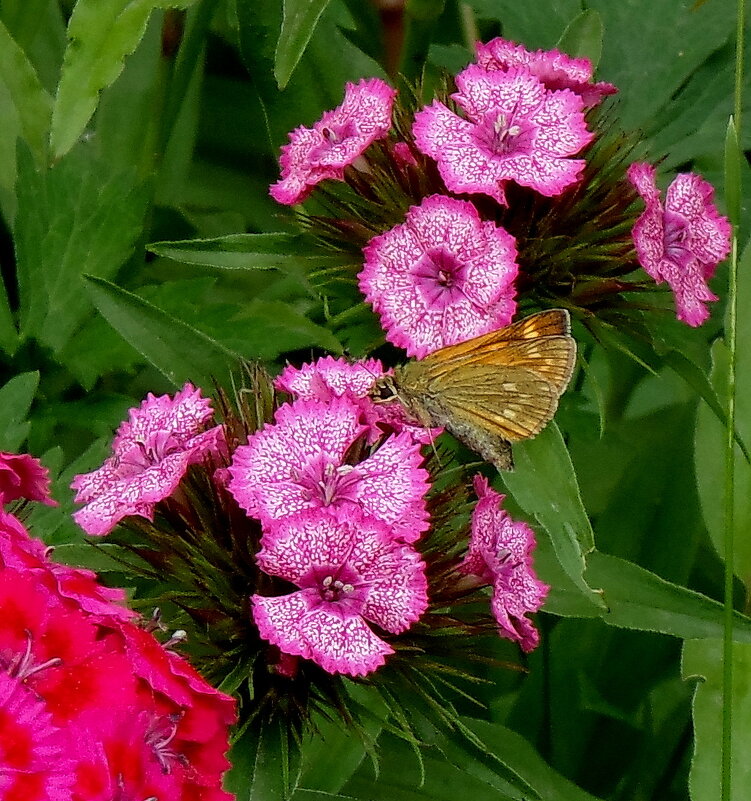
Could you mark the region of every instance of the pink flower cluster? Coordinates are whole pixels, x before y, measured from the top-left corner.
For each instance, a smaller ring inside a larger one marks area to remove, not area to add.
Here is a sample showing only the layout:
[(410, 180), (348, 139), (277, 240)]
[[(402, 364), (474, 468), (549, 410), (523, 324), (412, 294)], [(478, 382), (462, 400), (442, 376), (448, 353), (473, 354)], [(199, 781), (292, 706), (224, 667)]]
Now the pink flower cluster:
[(279, 597), (253, 596), (253, 616), (262, 637), (278, 647), (284, 654), (311, 659), (329, 672), (363, 676), (382, 665), (393, 649), (369, 624), (394, 635), (406, 630), (427, 608), (427, 585), (423, 561), (412, 545), (429, 526), (424, 497), (428, 489), (428, 472), (421, 466), (420, 441), (414, 435), (416, 429), (397, 417), (386, 418), (366, 395), (371, 385), (384, 371), (376, 360), (353, 365), (329, 357), (298, 369), (286, 368), (276, 385), (298, 398), (278, 408), (274, 421), (234, 451), (229, 488), (242, 509), (262, 522), (264, 532), (258, 562), (261, 570), (295, 584), (299, 590)]
[[(228, 727), (235, 721), (235, 701), (210, 687), (184, 659), (161, 645), (139, 625), (135, 615), (122, 604), (124, 593), (101, 586), (93, 573), (53, 563), (44, 545), (31, 537), (20, 522), (6, 511), (0, 511), (0, 698), (0, 795), (9, 801), (110, 801), (114, 798), (229, 801), (233, 796), (221, 789), (222, 773), (227, 769)], [(46, 501), (45, 481), (37, 481), (29, 492)], [(20, 457), (19, 486), (23, 486), (30, 466)]]

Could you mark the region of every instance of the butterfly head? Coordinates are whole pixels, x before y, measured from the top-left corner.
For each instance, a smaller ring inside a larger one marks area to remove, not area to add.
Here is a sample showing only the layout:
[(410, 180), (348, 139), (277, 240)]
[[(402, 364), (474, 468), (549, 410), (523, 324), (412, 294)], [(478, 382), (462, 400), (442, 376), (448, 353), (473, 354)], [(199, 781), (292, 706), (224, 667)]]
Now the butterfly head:
[(398, 390), (397, 385), (392, 375), (386, 375), (377, 379), (372, 386), (369, 392), (369, 397), (376, 403), (387, 403), (400, 400), (400, 394)]

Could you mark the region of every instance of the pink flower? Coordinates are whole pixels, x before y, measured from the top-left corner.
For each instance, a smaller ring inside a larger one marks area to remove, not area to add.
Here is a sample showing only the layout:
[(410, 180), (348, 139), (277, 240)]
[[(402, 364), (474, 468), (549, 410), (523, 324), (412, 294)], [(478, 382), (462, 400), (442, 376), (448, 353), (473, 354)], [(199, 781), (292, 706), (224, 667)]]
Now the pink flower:
[(405, 222), (374, 238), (365, 248), (365, 265), (359, 276), (361, 290), (380, 317), (388, 340), (406, 350), (409, 355), (420, 358), (441, 347), (463, 341), (503, 326), (510, 322), (516, 307), (514, 283), (517, 271), (515, 238), (489, 221), (483, 221), (472, 203), (434, 194), (408, 211)]
[(279, 203), (293, 205), (305, 199), (316, 185), (326, 179), (343, 180), (344, 168), (354, 163), (375, 140), (385, 137), (391, 126), (391, 112), (396, 91), (378, 78), (360, 80), (357, 84), (347, 83), (344, 101), (338, 108), (326, 112), (313, 128), (299, 127), (289, 134), (290, 143), (282, 147), (281, 164), (281, 179), (270, 187), (270, 194)]
[(726, 217), (719, 214), (713, 202), (714, 188), (695, 173), (679, 173), (668, 188), (663, 209), (655, 178), (655, 168), (645, 163), (635, 163), (628, 168), (628, 177), (645, 202), (646, 209), (636, 222), (632, 234), (639, 260), (644, 269), (658, 283), (667, 282), (673, 291), (679, 319), (694, 327), (701, 325), (710, 316), (705, 303), (718, 299), (707, 287), (707, 280), (712, 277), (719, 262), (727, 256), (730, 246), (731, 227)]
[(411, 423), (401, 404), (374, 404), (368, 395), (375, 381), (388, 373), (378, 359), (369, 359), (351, 363), (345, 359), (328, 356), (297, 368), (291, 365), (285, 368), (275, 381), (275, 388), (293, 395), (298, 399), (326, 401), (345, 396), (351, 399), (360, 408), (364, 422), (372, 429), (372, 441), (377, 441), (384, 430), (396, 433), (407, 431), (415, 441), (428, 445), (442, 432), (441, 428), (428, 429)]
[(502, 636), (520, 643), (522, 649), (526, 652), (533, 650), (539, 642), (539, 633), (525, 614), (539, 610), (549, 590), (549, 586), (538, 580), (532, 566), (532, 552), (536, 546), (534, 531), (525, 523), (514, 521), (501, 507), (504, 496), (490, 489), (486, 478), (475, 476), (474, 487), (479, 499), (473, 512), (469, 548), (462, 566), (463, 572), (476, 575), (493, 586), (491, 606)]
[(592, 83), (593, 74), (592, 63), (587, 58), (573, 58), (557, 50), (545, 50), (529, 51), (524, 47), (502, 38), (496, 38), (485, 44), (478, 42), (476, 46), (478, 64), (486, 70), (508, 70), (514, 67), (522, 67), (537, 78), (550, 90), (569, 89), (582, 97), (585, 110), (600, 103), (604, 96), (617, 93), (617, 88), (613, 84), (602, 82)]
[(428, 488), (428, 473), (420, 467), (422, 460), (418, 444), (406, 433), (388, 437), (372, 454), (366, 450), (363, 458), (351, 458), (351, 450), (358, 440), (365, 444), (370, 429), (360, 421), (360, 411), (353, 401), (343, 396), (328, 401), (302, 400), (281, 406), (276, 412), (274, 424), (269, 424), (250, 438), (247, 445), (238, 447), (234, 454), (229, 489), (241, 507), (267, 525), (307, 509), (332, 508), (354, 513), (361, 511), (387, 524), (395, 536), (411, 542), (429, 527), (424, 497)]
[(54, 725), (43, 701), (19, 679), (12, 677), (0, 670), (0, 797), (6, 801), (71, 801), (72, 769), (73, 763), (70, 757), (68, 737), (65, 731)]
[(52, 506), (58, 505), (51, 499), (49, 487), (50, 483), (48, 470), (35, 458), (27, 454), (16, 454), (5, 452), (0, 452), (0, 506), (21, 498), (42, 502)]
[(478, 65), (471, 65), (455, 78), (460, 91), (452, 96), (467, 115), (465, 120), (437, 101), (416, 114), (413, 131), (418, 149), (437, 161), (439, 170), (447, 187), (454, 192), (485, 193), (505, 205), (504, 183), (510, 180), (533, 189), (546, 196), (558, 195), (578, 180), (585, 165), (584, 159), (569, 159), (593, 139), (593, 135), (587, 130), (581, 97), (568, 89), (552, 91), (526, 69), (516, 68), (488, 72)]
[(113, 444), (113, 455), (98, 469), (90, 473), (76, 476), (72, 484), (77, 493), (75, 501), (88, 504), (73, 515), (76, 521), (89, 535), (105, 535), (123, 518), (130, 515), (140, 515), (152, 521), (155, 504), (173, 494), (189, 465), (202, 461), (208, 455), (214, 455), (220, 450), (223, 440), (223, 427), (218, 426), (205, 430), (213, 415), (209, 400), (201, 397), (201, 391), (188, 383), (172, 398), (167, 395), (155, 397), (150, 393), (137, 409), (130, 409), (129, 420), (121, 424)]
[(299, 587), (298, 591), (279, 597), (253, 596), (253, 616), (262, 637), (277, 646), (285, 653), (313, 660), (328, 672), (360, 676), (376, 670), (394, 650), (367, 626), (368, 621), (393, 634), (404, 631), (421, 616), (427, 606), (427, 586), (422, 559), (413, 548), (394, 541), (388, 527), (374, 519), (349, 515), (345, 518), (314, 510), (281, 521), (275, 529), (265, 535), (263, 548), (258, 555), (259, 566), (267, 573), (286, 579)]
[(49, 555), (54, 549), (48, 548), (39, 540), (32, 538), (17, 518), (0, 509), (0, 559), (4, 566), (34, 574), (37, 581), (60, 598), (66, 608), (77, 608), (94, 615), (117, 618), (125, 620), (135, 617), (136, 613), (124, 606), (125, 594), (122, 589), (106, 587), (98, 582), (96, 574), (86, 569), (69, 567), (50, 560)]

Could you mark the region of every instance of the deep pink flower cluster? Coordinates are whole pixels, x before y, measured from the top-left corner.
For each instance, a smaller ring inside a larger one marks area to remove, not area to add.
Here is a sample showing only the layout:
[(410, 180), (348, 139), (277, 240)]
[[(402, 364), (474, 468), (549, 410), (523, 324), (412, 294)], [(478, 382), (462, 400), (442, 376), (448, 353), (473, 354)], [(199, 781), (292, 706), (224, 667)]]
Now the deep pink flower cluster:
[(428, 527), (425, 499), (429, 474), (421, 467), (420, 441), (412, 434), (417, 430), (395, 415), (388, 420), (367, 396), (368, 389), (384, 371), (376, 360), (352, 365), (330, 357), (300, 368), (286, 368), (276, 385), (298, 398), (278, 409), (273, 421), (234, 451), (229, 488), (242, 508), (262, 522), (264, 534), (257, 564), (265, 572), (294, 583), (299, 590), (280, 597), (253, 596), (253, 615), (261, 635), (285, 654), (313, 660), (329, 672), (363, 676), (380, 666), (393, 649), (377, 632), (401, 633), (420, 617), (427, 607), (427, 586), (424, 563), (412, 545)]
[(210, 687), (182, 657), (161, 646), (151, 634), (138, 626), (134, 614), (121, 604), (124, 593), (101, 586), (93, 573), (53, 563), (43, 545), (31, 537), (20, 522), (7, 512), (0, 512), (0, 702), (0, 795), (9, 801), (109, 801), (115, 798), (229, 801), (233, 797), (221, 789), (222, 774), (227, 769), (228, 727), (235, 721), (235, 701)]

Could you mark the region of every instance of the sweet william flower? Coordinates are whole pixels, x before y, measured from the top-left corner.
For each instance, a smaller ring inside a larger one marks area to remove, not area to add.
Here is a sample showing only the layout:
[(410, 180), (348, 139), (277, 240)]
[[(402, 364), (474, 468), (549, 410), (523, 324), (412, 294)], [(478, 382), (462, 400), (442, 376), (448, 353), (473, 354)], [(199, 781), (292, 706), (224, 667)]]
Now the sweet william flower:
[(617, 89), (614, 85), (604, 82), (593, 83), (593, 69), (591, 61), (586, 58), (573, 58), (557, 50), (543, 50), (529, 51), (525, 47), (499, 37), (492, 40), (485, 44), (478, 42), (476, 46), (477, 63), (486, 70), (507, 70), (514, 67), (524, 68), (537, 78), (550, 90), (569, 89), (581, 97), (585, 108), (590, 108), (600, 103), (603, 97), (617, 93)]
[(421, 358), (433, 351), (502, 327), (510, 322), (516, 308), (514, 281), (518, 273), (515, 239), (503, 229), (488, 221), (483, 221), (472, 203), (434, 194), (408, 211), (405, 222), (374, 238), (365, 248), (365, 265), (359, 276), (361, 290), (379, 315), (389, 341), (405, 349), (410, 356)]
[(539, 642), (539, 634), (527, 614), (539, 610), (549, 590), (549, 586), (538, 580), (532, 565), (532, 553), (536, 545), (534, 532), (526, 523), (513, 520), (501, 506), (504, 496), (491, 489), (485, 477), (477, 476), (474, 481), (474, 487), (479, 499), (472, 516), (469, 547), (462, 568), (463, 572), (476, 576), (492, 586), (491, 608), (503, 637), (518, 642), (525, 653), (533, 650)]
[(51, 499), (49, 488), (50, 482), (48, 470), (35, 458), (27, 454), (15, 454), (7, 452), (0, 452), (0, 505), (4, 505), (12, 501), (24, 498), (54, 506), (58, 504)]
[(656, 183), (656, 169), (647, 163), (635, 163), (628, 168), (628, 178), (644, 200), (646, 209), (635, 223), (632, 234), (639, 261), (647, 273), (659, 283), (668, 282), (674, 294), (678, 319), (694, 327), (701, 325), (710, 315), (705, 303), (718, 299), (707, 286), (707, 280), (713, 276), (717, 266), (729, 253), (731, 227), (726, 217), (719, 214), (713, 202), (714, 188), (698, 175), (691, 173), (679, 174), (668, 187), (664, 207)]
[(89, 535), (105, 535), (124, 517), (137, 514), (152, 521), (155, 504), (173, 494), (189, 465), (202, 461), (206, 456), (217, 454), (223, 446), (223, 429), (221, 425), (206, 429), (213, 416), (209, 399), (201, 397), (201, 391), (188, 383), (173, 398), (167, 395), (156, 397), (150, 393), (137, 409), (130, 409), (129, 420), (122, 423), (113, 444), (113, 453), (100, 468), (90, 473), (76, 476), (72, 484), (77, 493), (75, 501), (87, 504), (73, 515), (76, 521)]
[(328, 356), (311, 363), (304, 364), (299, 368), (290, 365), (285, 368), (275, 381), (275, 388), (293, 395), (297, 399), (327, 401), (344, 396), (350, 398), (360, 408), (364, 422), (371, 427), (374, 442), (384, 430), (396, 433), (408, 432), (414, 440), (427, 445), (441, 433), (441, 428), (430, 429), (411, 423), (401, 404), (376, 404), (369, 398), (369, 393), (376, 380), (387, 374), (380, 360), (372, 358), (351, 363), (345, 359)]
[(391, 114), (396, 91), (378, 78), (360, 80), (357, 84), (347, 83), (343, 103), (335, 109), (327, 112), (312, 128), (301, 126), (289, 134), (290, 142), (281, 148), (281, 179), (270, 187), (270, 194), (278, 203), (293, 205), (305, 199), (317, 184), (326, 179), (343, 180), (345, 168), (355, 162), (373, 142), (386, 136), (391, 126)]
[(285, 519), (264, 536), (264, 548), (258, 554), (259, 567), (267, 573), (286, 579), (299, 587), (298, 591), (279, 597), (253, 596), (253, 617), (261, 636), (287, 654), (313, 660), (328, 672), (361, 677), (381, 666), (393, 650), (367, 623), (396, 634), (405, 630), (420, 617), (427, 607), (427, 586), (422, 559), (413, 548), (395, 541), (388, 527), (378, 520), (349, 513), (347, 517), (316, 509)]
[(477, 65), (471, 65), (455, 77), (459, 91), (452, 96), (467, 117), (457, 115), (438, 100), (416, 114), (413, 131), (417, 147), (425, 154), (436, 160), (442, 178), (449, 190), (460, 193), (484, 193), (505, 205), (504, 183), (513, 181), (547, 196), (556, 196), (578, 181), (585, 164), (584, 159), (570, 159), (593, 139), (593, 134), (587, 130), (582, 97), (568, 89), (551, 91), (539, 79), (523, 68), (488, 71)]
[(392, 529), (394, 536), (412, 542), (429, 526), (424, 497), (428, 489), (427, 472), (421, 467), (422, 459), (418, 444), (406, 433), (390, 436), (373, 452), (353, 463), (348, 462), (349, 451), (359, 440), (368, 440), (369, 427), (361, 422), (360, 408), (350, 399), (342, 395), (329, 401), (303, 400), (281, 406), (276, 412), (275, 421), (250, 437), (247, 445), (236, 448), (231, 467), (229, 489), (241, 507), (268, 526), (286, 517), (308, 509), (340, 509), (355, 513), (361, 511), (387, 524)]

